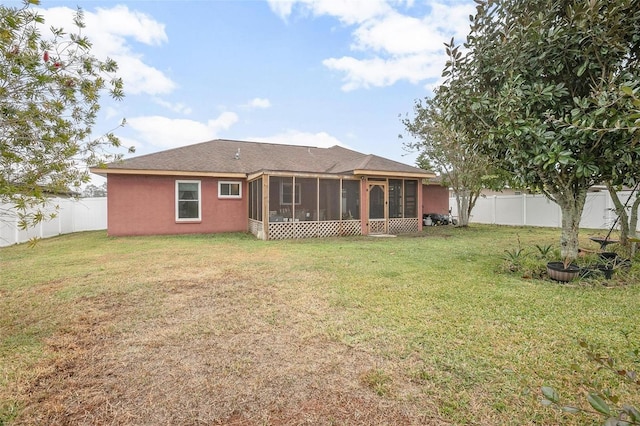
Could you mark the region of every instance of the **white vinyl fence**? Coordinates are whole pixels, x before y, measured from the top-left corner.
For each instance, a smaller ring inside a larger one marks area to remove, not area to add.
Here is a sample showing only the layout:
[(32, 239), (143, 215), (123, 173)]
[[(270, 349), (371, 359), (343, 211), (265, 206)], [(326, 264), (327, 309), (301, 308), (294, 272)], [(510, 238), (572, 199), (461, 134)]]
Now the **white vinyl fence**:
[[(475, 223), (526, 226), (553, 227), (560, 228), (562, 219), (561, 211), (558, 205), (549, 200), (544, 195), (524, 195), (498, 195), (479, 198), (471, 214), (470, 222)], [(608, 229), (614, 224), (616, 217), (614, 205), (608, 192), (594, 192), (588, 193), (580, 224), (580, 228), (599, 229)], [(620, 200), (624, 204), (632, 193), (628, 191), (618, 192)], [(453, 216), (457, 216), (456, 198), (449, 198)], [(634, 194), (629, 204), (630, 205), (638, 194)]]
[[(33, 238), (46, 238), (69, 233), (94, 230), (103, 230), (107, 228), (107, 198), (83, 198), (78, 200), (68, 199), (54, 199), (50, 204), (59, 206), (57, 217), (27, 230), (19, 230), (17, 224), (18, 220), (15, 214), (11, 214), (11, 205), (0, 205), (0, 247), (26, 242)], [(480, 198), (473, 209), (470, 222), (477, 223), (524, 226), (561, 227), (561, 213), (559, 207), (542, 195), (499, 195)], [(613, 202), (607, 192), (588, 193), (580, 228), (607, 229), (612, 226), (616, 218)], [(449, 202), (454, 216), (458, 216), (455, 198), (451, 198)], [(628, 191), (618, 193), (623, 204), (632, 193)]]
[[(94, 230), (103, 230), (107, 228), (107, 198), (82, 198), (77, 200), (71, 199), (51, 199), (51, 206), (59, 206), (57, 216), (50, 221), (42, 222), (34, 227), (26, 230), (19, 230), (17, 217), (13, 212), (13, 206), (4, 204), (0, 205), (0, 247), (7, 246), (28, 241), (32, 238), (46, 238), (69, 233)], [(53, 207), (48, 210), (54, 212)]]

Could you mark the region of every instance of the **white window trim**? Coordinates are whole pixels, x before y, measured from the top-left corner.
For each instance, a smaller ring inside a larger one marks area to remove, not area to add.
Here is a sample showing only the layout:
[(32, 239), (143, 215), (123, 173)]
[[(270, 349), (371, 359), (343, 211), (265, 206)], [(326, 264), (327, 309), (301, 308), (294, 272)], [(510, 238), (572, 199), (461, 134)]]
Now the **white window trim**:
[[(295, 183), (295, 192), (292, 192), (292, 197), (295, 201), (295, 205), (301, 205), (301, 187), (299, 183)], [(281, 182), (280, 193), (280, 204), (283, 205), (292, 205), (292, 203), (290, 202), (284, 202), (284, 186), (290, 186), (293, 184), (289, 182)], [(298, 196), (297, 198), (296, 196), (296, 192)]]
[[(243, 186), (241, 181), (219, 181), (218, 184), (218, 198), (231, 199), (241, 199), (242, 197), (242, 186)], [(239, 189), (239, 195), (222, 195), (221, 192), (221, 187), (223, 184), (238, 185)]]
[[(175, 187), (175, 218), (176, 222), (198, 222), (202, 220), (202, 207), (201, 184), (201, 180), (176, 180)], [(198, 186), (198, 218), (179, 218), (179, 183), (196, 183)]]

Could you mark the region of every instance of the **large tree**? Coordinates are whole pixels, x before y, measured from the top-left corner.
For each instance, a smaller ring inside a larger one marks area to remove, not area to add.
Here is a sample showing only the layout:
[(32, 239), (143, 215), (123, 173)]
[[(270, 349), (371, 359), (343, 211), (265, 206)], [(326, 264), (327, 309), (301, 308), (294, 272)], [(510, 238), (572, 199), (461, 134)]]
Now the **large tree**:
[(114, 76), (118, 65), (111, 59), (99, 60), (91, 54), (91, 42), (81, 33), (84, 26), (82, 11), (78, 9), (74, 21), (74, 31), (67, 33), (61, 28), (51, 28), (44, 34), (44, 18), (32, 7), (38, 4), (38, 0), (28, 0), (20, 7), (0, 6), (0, 202), (14, 205), (20, 216), (20, 227), (25, 228), (47, 218), (42, 208), (46, 203), (48, 194), (66, 192), (89, 181), (88, 167), (118, 155), (108, 152), (108, 148), (121, 146), (119, 141), (112, 133), (96, 138), (91, 134), (99, 109), (100, 94), (105, 91), (118, 100), (123, 97), (122, 81)]
[[(492, 165), (491, 159), (483, 155), (478, 155), (469, 148), (469, 138), (477, 137), (454, 125), (444, 116), (443, 111), (447, 106), (447, 97), (440, 95), (437, 89), (434, 96), (416, 100), (414, 107), (415, 117), (407, 118), (401, 120), (408, 132), (414, 139), (404, 144), (407, 149), (419, 152), (418, 165), (422, 167), (432, 169), (443, 177), (443, 184), (452, 188), (455, 194), (458, 214), (458, 225), (467, 227), (471, 213), (484, 188), (494, 188), (502, 182)], [(429, 167), (422, 166), (425, 162)]]
[(640, 3), (634, 0), (476, 0), (478, 4), (466, 45), (467, 54), (453, 53), (445, 71), (448, 76), (445, 86), (453, 100), (448, 114), (465, 126), (481, 126), (489, 131), (488, 137), (472, 141), (473, 148), (492, 157), (499, 166), (509, 171), (524, 185), (541, 191), (560, 206), (562, 213), (561, 252), (567, 262), (577, 257), (579, 224), (589, 186), (609, 180), (616, 182), (626, 174), (624, 164), (629, 165), (640, 161), (638, 134), (625, 129), (624, 122), (607, 132), (597, 130), (607, 120), (618, 114), (613, 112), (611, 96), (638, 86), (640, 79)]

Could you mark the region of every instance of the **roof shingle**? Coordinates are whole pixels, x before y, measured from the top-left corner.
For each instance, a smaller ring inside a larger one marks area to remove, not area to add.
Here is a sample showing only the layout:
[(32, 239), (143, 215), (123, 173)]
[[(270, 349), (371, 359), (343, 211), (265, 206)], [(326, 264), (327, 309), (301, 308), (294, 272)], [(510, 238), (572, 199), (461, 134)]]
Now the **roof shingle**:
[(378, 156), (364, 154), (341, 147), (322, 148), (306, 146), (288, 145), (219, 139), (132, 158), (108, 164), (106, 169), (91, 169), (96, 173), (103, 173), (138, 170), (144, 172), (163, 171), (184, 172), (221, 173), (239, 173), (247, 175), (263, 171), (270, 171), (327, 174), (351, 174), (355, 171), (370, 171), (406, 174), (420, 174), (430, 178), (433, 173), (414, 167)]

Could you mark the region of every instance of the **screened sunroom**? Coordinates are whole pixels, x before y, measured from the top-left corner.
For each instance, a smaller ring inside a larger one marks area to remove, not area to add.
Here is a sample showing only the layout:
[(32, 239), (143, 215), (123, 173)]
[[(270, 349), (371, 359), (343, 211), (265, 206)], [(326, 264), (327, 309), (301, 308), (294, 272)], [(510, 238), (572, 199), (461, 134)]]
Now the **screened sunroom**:
[(326, 175), (328, 176), (306, 175), (265, 174), (248, 182), (249, 230), (260, 238), (269, 240), (375, 234), (394, 234), (418, 232), (419, 228), (418, 212), (419, 184), (418, 179), (396, 179), (376, 177)]

